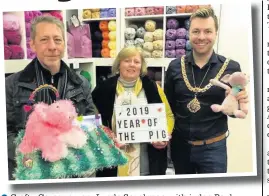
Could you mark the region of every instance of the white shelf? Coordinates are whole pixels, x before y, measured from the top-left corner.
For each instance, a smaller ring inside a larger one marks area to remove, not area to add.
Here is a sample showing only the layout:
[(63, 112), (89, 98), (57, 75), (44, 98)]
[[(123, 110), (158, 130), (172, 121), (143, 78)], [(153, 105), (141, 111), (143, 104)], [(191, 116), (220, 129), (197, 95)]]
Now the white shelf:
[(82, 22), (89, 22), (98, 21), (111, 20), (116, 20), (116, 17), (110, 17), (108, 18), (96, 18), (82, 19)]
[(24, 69), (32, 60), (24, 59), (17, 59), (13, 60), (7, 60), (3, 61), (5, 62), (5, 73), (12, 73), (20, 71)]

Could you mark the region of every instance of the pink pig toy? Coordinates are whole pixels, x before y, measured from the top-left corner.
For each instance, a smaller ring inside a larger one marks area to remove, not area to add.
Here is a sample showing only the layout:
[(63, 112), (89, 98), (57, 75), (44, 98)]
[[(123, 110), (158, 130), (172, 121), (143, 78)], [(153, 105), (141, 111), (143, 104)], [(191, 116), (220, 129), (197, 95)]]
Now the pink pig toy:
[(74, 120), (76, 119), (77, 115), (75, 108), (70, 100), (59, 100), (50, 105), (49, 105), (42, 102), (35, 104), (32, 112), (29, 116), (26, 126), (24, 138), (19, 146), (19, 151), (24, 154), (30, 153), (35, 150), (41, 150), (42, 154), (42, 158), (48, 161), (53, 162), (61, 159), (66, 157), (68, 153), (68, 147), (80, 148), (86, 144), (87, 138), (86, 134), (77, 126), (73, 124)]
[(226, 75), (220, 80), (226, 83), (228, 83), (233, 87), (231, 88), (227, 85), (217, 80), (213, 79), (210, 80), (211, 84), (218, 86), (226, 90), (230, 90), (230, 92), (225, 99), (221, 105), (217, 104), (213, 104), (211, 107), (214, 112), (222, 112), (227, 115), (233, 115), (238, 118), (245, 118), (248, 112), (248, 104), (246, 103), (239, 103), (236, 99), (236, 95), (247, 85), (249, 81), (249, 77), (245, 74), (241, 72), (234, 72), (232, 75), (228, 74)]

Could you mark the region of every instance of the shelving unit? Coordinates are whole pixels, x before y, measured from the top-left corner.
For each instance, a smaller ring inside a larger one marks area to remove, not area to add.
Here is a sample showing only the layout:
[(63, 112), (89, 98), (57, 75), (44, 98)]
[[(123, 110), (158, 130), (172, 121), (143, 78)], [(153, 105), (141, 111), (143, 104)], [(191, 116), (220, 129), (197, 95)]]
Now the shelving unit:
[[(163, 29), (163, 48), (161, 52), (162, 58), (145, 58), (150, 71), (152, 69), (156, 72), (161, 72), (161, 85), (163, 88), (165, 72), (169, 63), (175, 58), (166, 58), (165, 54), (166, 32), (167, 28), (166, 24), (168, 19), (174, 18), (178, 20), (184, 20), (190, 17), (191, 13), (187, 13), (169, 14), (166, 13), (166, 6), (164, 6), (163, 9), (164, 10), (163, 14), (152, 15), (134, 16), (125, 16), (125, 8), (116, 8), (116, 17), (95, 18), (85, 19), (83, 17), (83, 9), (79, 9), (61, 10), (62, 17), (65, 25), (65, 36), (67, 40), (67, 32), (67, 31), (71, 16), (75, 15), (79, 20), (82, 24), (88, 24), (91, 28), (95, 23), (95, 25), (102, 21), (107, 21), (114, 20), (116, 23), (116, 55), (124, 46), (125, 42), (125, 38), (124, 33), (126, 28), (130, 26), (131, 24), (135, 24), (139, 27), (144, 26), (146, 20), (151, 20), (156, 21), (156, 29)], [(114, 58), (91, 57), (81, 58), (69, 58), (67, 48), (67, 41), (66, 42), (66, 47), (64, 56), (63, 60), (72, 68), (79, 72), (82, 70), (89, 72), (91, 76), (91, 83), (92, 89), (95, 87), (100, 77), (100, 73), (107, 73), (107, 78), (110, 73), (112, 63), (113, 65)], [(27, 58), (26, 42), (25, 21), (25, 16), (23, 11), (14, 13), (19, 17), (19, 22), (21, 26), (21, 33), (22, 37), (21, 46), (24, 50), (24, 59), (17, 59), (5, 60), (5, 70), (6, 74), (10, 74), (21, 70), (32, 60)], [(221, 5), (211, 5), (214, 9), (220, 21)], [(218, 49), (218, 39), (214, 47), (216, 52)]]

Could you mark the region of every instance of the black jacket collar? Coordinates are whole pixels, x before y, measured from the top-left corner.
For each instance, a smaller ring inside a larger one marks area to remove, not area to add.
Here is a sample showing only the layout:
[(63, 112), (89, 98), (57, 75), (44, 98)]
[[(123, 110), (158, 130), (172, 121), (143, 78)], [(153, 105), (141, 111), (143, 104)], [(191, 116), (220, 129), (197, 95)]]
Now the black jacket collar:
[[(19, 82), (31, 82), (35, 81), (36, 72), (35, 71), (35, 63), (38, 63), (40, 67), (41, 66), (37, 58), (34, 58), (25, 68), (25, 69), (21, 71), (21, 73), (19, 77)], [(74, 71), (69, 68), (65, 62), (61, 60), (61, 70), (67, 69), (67, 73), (69, 80), (70, 80), (74, 83), (80, 85), (78, 84), (82, 84), (83, 81), (82, 80)]]

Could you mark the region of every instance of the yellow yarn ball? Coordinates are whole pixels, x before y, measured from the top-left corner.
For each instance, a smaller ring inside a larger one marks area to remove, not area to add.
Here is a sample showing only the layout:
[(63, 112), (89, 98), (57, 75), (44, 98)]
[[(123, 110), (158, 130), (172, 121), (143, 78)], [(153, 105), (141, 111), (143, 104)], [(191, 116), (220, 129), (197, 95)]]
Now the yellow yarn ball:
[(116, 56), (116, 50), (110, 50), (110, 56), (111, 58), (115, 58)]
[(109, 49), (114, 50), (116, 49), (116, 41), (109, 41), (108, 45)]
[(91, 11), (89, 9), (85, 9), (84, 11), (83, 9), (83, 19), (87, 19), (91, 18)]
[(116, 31), (110, 31), (109, 33), (109, 37), (110, 41), (116, 41)]
[(109, 21), (108, 26), (109, 31), (116, 31), (116, 21), (112, 20), (113, 21)]

